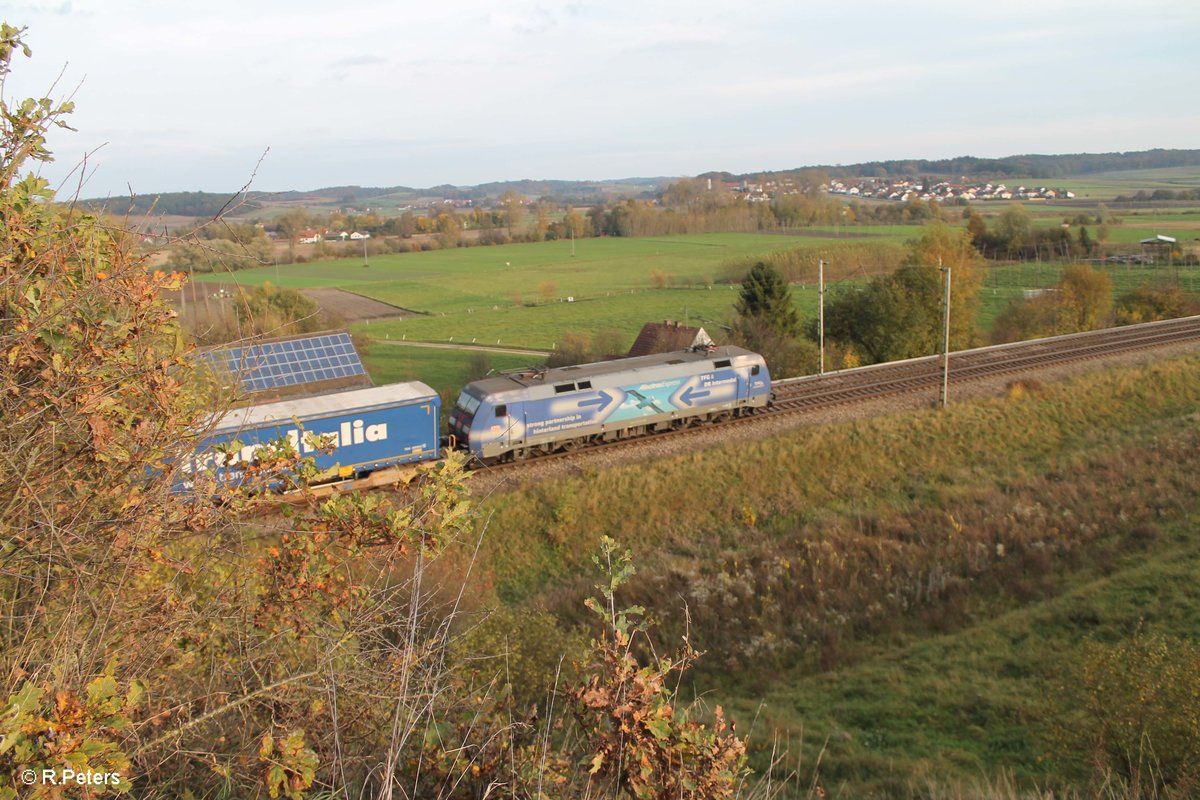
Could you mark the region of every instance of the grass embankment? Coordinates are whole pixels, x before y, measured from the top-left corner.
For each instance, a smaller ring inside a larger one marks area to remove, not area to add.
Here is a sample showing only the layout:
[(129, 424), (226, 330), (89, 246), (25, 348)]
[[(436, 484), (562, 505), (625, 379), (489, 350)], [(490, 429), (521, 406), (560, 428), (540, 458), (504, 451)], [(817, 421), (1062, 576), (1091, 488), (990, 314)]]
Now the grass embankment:
[(1024, 780), (1079, 779), (1071, 760), (1050, 758), (1046, 727), (1064, 716), (1044, 699), (1076, 662), (1084, 635), (1126, 636), (1139, 617), (1170, 632), (1190, 632), (1200, 620), (1194, 580), (1200, 545), (1188, 538), (1200, 501), (1200, 358), (1090, 375), (1061, 385), (1015, 390), (1003, 398), (962, 403), (942, 413), (925, 412), (797, 431), (770, 441), (742, 443), (645, 465), (607, 469), (488, 500), (487, 564), (497, 592), (510, 602), (546, 606), (571, 622), (592, 582), (589, 559), (601, 534), (613, 535), (634, 547), (641, 570), (627, 594), (661, 620), (663, 640), (678, 641), (687, 607), (692, 642), (709, 651), (698, 686), (718, 686), (709, 699), (734, 708), (744, 723), (760, 712), (759, 731), (776, 727), (795, 742), (803, 730), (807, 765), (828, 737), (823, 773), (827, 788), (845, 782), (847, 798), (867, 791), (900, 792), (931, 779), (963, 782), (1008, 767)]

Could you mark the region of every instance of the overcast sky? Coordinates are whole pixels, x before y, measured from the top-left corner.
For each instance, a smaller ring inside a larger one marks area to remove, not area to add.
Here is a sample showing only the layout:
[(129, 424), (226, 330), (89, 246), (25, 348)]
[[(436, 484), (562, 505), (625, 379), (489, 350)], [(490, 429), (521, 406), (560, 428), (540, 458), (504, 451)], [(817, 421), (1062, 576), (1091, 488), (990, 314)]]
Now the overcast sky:
[(42, 172), (57, 184), (88, 153), (85, 197), (171, 191), (233, 192), (252, 179), (255, 190), (276, 191), (343, 185), (422, 187), (527, 178), (590, 179), (770, 170), (881, 159), (1111, 151), (1200, 147), (1200, 4), (1192, 0), (994, 0), (990, 2), (742, 0), (474, 0), (407, 2), (230, 0), (184, 3), (167, 0), (15, 0), (0, 6), (8, 23), (26, 26), (33, 59), (17, 58), (5, 89), (6, 100), (44, 93), (57, 78), (57, 95), (75, 95), (74, 133), (56, 134), (50, 142), (59, 162)]

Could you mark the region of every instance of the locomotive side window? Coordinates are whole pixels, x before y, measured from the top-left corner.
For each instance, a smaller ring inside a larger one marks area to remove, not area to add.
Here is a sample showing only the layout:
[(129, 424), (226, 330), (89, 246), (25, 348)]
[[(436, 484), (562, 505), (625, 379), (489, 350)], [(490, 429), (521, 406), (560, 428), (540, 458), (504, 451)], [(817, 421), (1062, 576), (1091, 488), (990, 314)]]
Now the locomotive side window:
[(573, 391), (575, 390), (575, 385), (572, 383), (565, 384), (555, 385), (555, 393), (560, 394)]
[(714, 368), (727, 368), (731, 367), (731, 361), (727, 359), (714, 362)]
[(579, 389), (583, 390), (584, 389), (592, 389), (592, 384), (590, 380), (581, 381), (577, 384)]
[(507, 408), (506, 404), (500, 404), (495, 407), (495, 416), (498, 418), (502, 418), (507, 416)]

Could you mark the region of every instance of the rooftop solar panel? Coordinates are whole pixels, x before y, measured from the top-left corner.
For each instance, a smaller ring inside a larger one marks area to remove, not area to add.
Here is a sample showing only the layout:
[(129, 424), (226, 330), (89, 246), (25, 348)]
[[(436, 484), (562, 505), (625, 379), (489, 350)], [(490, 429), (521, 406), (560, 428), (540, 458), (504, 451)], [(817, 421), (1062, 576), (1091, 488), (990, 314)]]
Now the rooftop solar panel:
[(238, 378), (245, 390), (254, 392), (306, 383), (365, 375), (365, 371), (348, 333), (340, 332), (303, 338), (218, 349), (198, 354), (215, 368), (225, 369)]

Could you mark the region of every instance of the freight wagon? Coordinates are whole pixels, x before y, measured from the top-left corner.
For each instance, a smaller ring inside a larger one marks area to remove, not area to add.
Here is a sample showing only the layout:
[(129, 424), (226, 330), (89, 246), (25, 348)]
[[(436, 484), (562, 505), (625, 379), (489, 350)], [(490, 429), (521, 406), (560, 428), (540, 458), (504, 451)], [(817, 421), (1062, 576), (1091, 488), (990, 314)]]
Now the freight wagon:
[[(408, 382), (278, 402), (228, 411), (217, 421), (190, 460), (182, 466), (185, 479), (180, 488), (191, 488), (186, 476), (198, 470), (211, 470), (218, 480), (235, 485), (242, 481), (245, 469), (263, 446), (285, 439), (301, 457), (312, 458), (319, 473), (316, 482), (359, 477), (376, 470), (400, 464), (439, 458), (439, 396), (428, 386), (419, 382)], [(332, 446), (326, 450), (317, 446), (322, 443)]]
[(592, 443), (608, 441), (745, 414), (766, 406), (770, 399), (770, 377), (762, 356), (733, 346), (652, 355), (552, 369), (516, 371), (470, 383), (462, 391), (451, 414), (449, 426), (457, 447), (487, 462), (505, 458), (523, 458)]

